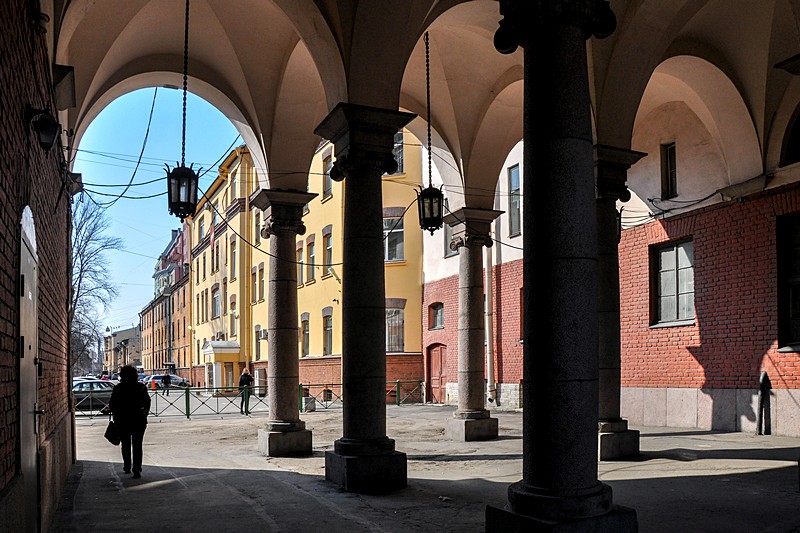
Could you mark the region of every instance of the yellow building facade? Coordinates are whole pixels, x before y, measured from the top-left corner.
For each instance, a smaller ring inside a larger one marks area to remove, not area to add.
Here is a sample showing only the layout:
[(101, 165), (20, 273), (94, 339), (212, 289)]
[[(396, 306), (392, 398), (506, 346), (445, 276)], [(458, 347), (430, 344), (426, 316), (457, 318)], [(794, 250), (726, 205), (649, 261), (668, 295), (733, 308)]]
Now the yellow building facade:
[[(198, 200), (196, 214), (188, 220), (190, 229), (192, 314), (191, 319), (193, 382), (210, 387), (234, 387), (243, 368), (247, 366), (254, 375), (257, 386), (265, 386), (268, 360), (268, 314), (269, 240), (261, 236), (265, 213), (249, 204), (259, 189), (258, 177), (248, 150), (244, 146), (234, 149), (221, 166), (219, 174)], [(344, 197), (346, 182), (334, 182), (329, 178), (334, 155), (332, 145), (325, 143), (318, 149), (309, 172), (308, 192), (318, 194), (305, 209), (303, 221), (307, 231), (296, 240), (296, 262), (298, 286), (300, 377), (302, 383), (340, 383), (342, 345), (341, 300)], [(421, 174), (421, 149), (418, 141), (407, 132), (397, 135), (395, 154), (400, 163), (397, 173), (385, 176), (383, 182), (384, 234), (387, 322), (387, 370), (390, 379), (421, 379), (421, 336), (422, 234), (418, 224), (416, 196)], [(401, 358), (400, 373), (391, 371), (397, 358)]]
[(251, 335), (252, 299), (250, 272), (253, 260), (250, 243), (254, 243), (255, 221), (261, 214), (251, 212), (248, 199), (258, 187), (256, 173), (247, 147), (237, 147), (222, 163), (219, 174), (198, 200), (197, 211), (190, 221), (191, 276), (189, 281), (192, 297), (192, 352), (193, 382), (210, 387), (231, 387), (237, 384), (240, 371), (252, 358), (254, 342)]

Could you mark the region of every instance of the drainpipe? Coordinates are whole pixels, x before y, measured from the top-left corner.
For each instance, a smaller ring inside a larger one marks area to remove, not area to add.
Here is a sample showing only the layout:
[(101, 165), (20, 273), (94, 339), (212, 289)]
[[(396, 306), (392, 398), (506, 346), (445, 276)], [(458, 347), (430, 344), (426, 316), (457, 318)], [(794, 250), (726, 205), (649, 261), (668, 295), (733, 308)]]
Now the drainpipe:
[(485, 293), (485, 315), (484, 324), (486, 343), (487, 376), (488, 388), (488, 402), (494, 405), (496, 398), (496, 385), (494, 375), (493, 323), (493, 270), (492, 249), (489, 247), (484, 247), (484, 255), (485, 277), (484, 283)]

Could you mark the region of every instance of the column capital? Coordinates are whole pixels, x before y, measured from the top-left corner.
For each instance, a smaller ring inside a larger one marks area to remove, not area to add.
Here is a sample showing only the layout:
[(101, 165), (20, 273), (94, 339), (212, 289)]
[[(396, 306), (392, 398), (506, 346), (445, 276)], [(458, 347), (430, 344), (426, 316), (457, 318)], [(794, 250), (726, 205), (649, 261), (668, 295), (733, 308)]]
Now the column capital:
[(536, 2), (528, 0), (500, 0), (500, 13), (504, 18), (499, 21), (499, 27), (495, 34), (494, 43), (497, 50), (501, 53), (513, 53), (518, 46), (527, 46), (535, 33), (556, 24), (562, 24), (578, 26), (584, 29), (585, 39), (593, 35), (598, 38), (606, 38), (616, 29), (616, 18), (610, 7), (609, 0), (540, 0)]
[(503, 211), (477, 208), (464, 207), (450, 213), (444, 217), (444, 222), (454, 229), (453, 239), (449, 245), (452, 250), (465, 246), (473, 245), (491, 247), (493, 243), (490, 233), (491, 231), (491, 223), (503, 213)]
[(301, 235), (305, 233), (306, 229), (302, 223), (303, 207), (318, 195), (295, 190), (273, 189), (261, 189), (249, 203), (265, 212), (264, 226), (261, 230), (261, 236), (268, 239), (270, 235), (280, 232), (289, 232)]
[(626, 185), (628, 169), (647, 154), (633, 150), (598, 144), (595, 148), (595, 170), (598, 196), (604, 198), (611, 198), (625, 202), (631, 198)]
[(331, 174), (333, 180), (340, 181), (355, 169), (365, 168), (381, 174), (395, 172), (398, 166), (393, 156), (393, 142), (394, 134), (415, 118), (415, 114), (380, 108), (341, 102), (335, 107), (315, 130), (316, 134), (334, 143), (336, 158)]

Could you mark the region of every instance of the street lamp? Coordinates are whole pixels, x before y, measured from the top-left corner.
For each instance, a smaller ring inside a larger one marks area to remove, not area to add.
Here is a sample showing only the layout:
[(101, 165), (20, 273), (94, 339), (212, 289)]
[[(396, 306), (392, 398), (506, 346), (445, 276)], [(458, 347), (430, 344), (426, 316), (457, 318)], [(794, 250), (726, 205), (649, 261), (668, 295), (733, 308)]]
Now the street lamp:
[(168, 204), (169, 212), (179, 217), (182, 221), (189, 216), (194, 215), (197, 203), (198, 176), (191, 166), (187, 167), (182, 165), (176, 167), (171, 170), (167, 166), (168, 196)]
[(418, 192), (418, 206), (420, 226), (423, 230), (428, 230), (432, 233), (443, 226), (443, 214), (442, 210), (443, 204), (443, 192), (438, 188), (431, 185), (430, 186)]

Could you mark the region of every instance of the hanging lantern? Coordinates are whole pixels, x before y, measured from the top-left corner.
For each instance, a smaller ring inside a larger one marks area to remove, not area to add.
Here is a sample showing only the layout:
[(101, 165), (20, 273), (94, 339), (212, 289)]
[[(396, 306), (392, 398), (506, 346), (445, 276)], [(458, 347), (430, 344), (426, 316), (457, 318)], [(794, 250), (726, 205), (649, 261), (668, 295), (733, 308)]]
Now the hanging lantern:
[(181, 164), (176, 163), (176, 167), (171, 170), (166, 165), (168, 192), (168, 207), (170, 214), (176, 215), (183, 221), (186, 217), (194, 215), (197, 203), (198, 175), (193, 168), (193, 164), (186, 168), (185, 163), (186, 127), (187, 104), (189, 25), (189, 0), (186, 0), (183, 69), (183, 94)]
[(170, 214), (176, 215), (183, 221), (186, 217), (194, 215), (197, 203), (198, 176), (192, 167), (177, 166), (171, 170), (167, 166), (168, 198), (168, 207)]
[(424, 230), (428, 230), (432, 234), (443, 226), (443, 195), (442, 190), (431, 185), (430, 186), (418, 192), (418, 204), (420, 227)]

